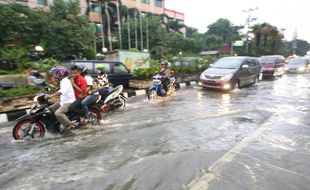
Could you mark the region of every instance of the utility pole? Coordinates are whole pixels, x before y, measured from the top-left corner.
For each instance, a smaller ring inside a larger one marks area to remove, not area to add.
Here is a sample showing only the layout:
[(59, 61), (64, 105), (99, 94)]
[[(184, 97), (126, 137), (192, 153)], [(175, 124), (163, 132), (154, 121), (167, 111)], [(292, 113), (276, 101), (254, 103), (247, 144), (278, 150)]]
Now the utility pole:
[(129, 17), (130, 19), (129, 13), (129, 9), (127, 6), (127, 24), (128, 38), (128, 49), (131, 49), (131, 37), (130, 24)]
[(141, 42), (140, 40), (141, 44), (141, 50), (142, 52), (144, 48), (143, 39), (143, 26), (142, 17), (144, 17), (144, 15), (142, 15), (141, 11), (140, 14), (140, 34)]
[(119, 37), (119, 41), (120, 49), (124, 48), (122, 46), (122, 35), (121, 26), (122, 22), (120, 18), (119, 2), (119, 0), (116, 1), (117, 5), (116, 4), (117, 8), (117, 15), (118, 23)]
[(293, 36), (292, 50), (293, 48), (293, 55), (297, 54), (296, 53), (297, 45), (297, 41), (298, 35), (297, 34), (297, 30), (296, 28)]
[(251, 22), (253, 22), (257, 20), (257, 18), (251, 16), (251, 12), (253, 12), (259, 9), (257, 8), (259, 7), (254, 7), (256, 8), (250, 8), (247, 10), (243, 10), (244, 13), (248, 14), (246, 20), (246, 28), (247, 26), (246, 31), (247, 29), (246, 34), (246, 39), (245, 48), (246, 48), (245, 51), (247, 56), (249, 52), (249, 30)]
[(149, 25), (148, 20), (148, 16), (147, 14), (146, 23), (146, 39), (147, 43), (146, 41), (147, 45), (147, 49), (149, 52)]
[(138, 49), (138, 38), (137, 23), (137, 12), (135, 8), (135, 15), (134, 13), (135, 19), (135, 48)]

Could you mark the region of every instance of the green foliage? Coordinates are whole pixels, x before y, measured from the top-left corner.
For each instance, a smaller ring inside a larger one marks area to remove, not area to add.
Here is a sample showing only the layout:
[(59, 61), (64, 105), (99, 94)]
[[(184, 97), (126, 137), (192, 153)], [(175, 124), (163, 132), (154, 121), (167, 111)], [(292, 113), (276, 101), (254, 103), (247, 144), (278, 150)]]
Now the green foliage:
[(41, 72), (47, 72), (53, 67), (58, 65), (62, 65), (62, 63), (54, 59), (50, 58), (48, 59), (46, 59), (42, 61), (29, 62), (25, 63), (25, 67), (28, 68), (32, 68), (37, 70)]
[(142, 69), (138, 69), (134, 71), (133, 70), (133, 74), (136, 78), (141, 79), (151, 79), (154, 74), (159, 73), (160, 69), (160, 67), (152, 67), (150, 68)]
[(9, 44), (25, 48), (29, 52), (33, 52), (34, 46), (39, 45), (45, 49), (43, 57), (52, 57), (63, 60), (68, 56), (75, 55), (80, 56), (80, 53), (84, 50), (82, 49), (92, 47), (93, 31), (86, 16), (80, 16), (80, 10), (78, 2), (71, 1), (66, 3), (61, 0), (54, 0), (53, 6), (52, 6), (50, 11), (42, 11), (38, 9), (33, 9), (17, 4), (8, 4), (0, 6), (0, 29), (1, 33), (0, 38), (0, 48), (8, 44)]
[[(202, 49), (202, 45), (201, 40), (192, 38), (186, 38), (178, 32), (174, 32), (173, 30), (168, 33), (166, 29), (159, 17), (155, 16), (147, 16), (143, 23), (143, 31), (144, 49), (146, 46), (146, 26), (148, 26), (150, 52), (153, 59), (157, 60), (170, 59), (176, 55), (180, 52), (187, 53), (199, 53)], [(141, 49), (140, 40), (140, 31), (139, 24), (137, 29), (138, 47), (136, 47), (135, 38), (135, 21), (133, 18), (128, 20), (125, 24), (122, 25), (123, 40), (123, 48), (129, 48), (128, 35), (128, 24), (130, 29), (130, 39), (131, 47), (137, 48)]]
[(28, 86), (26, 87), (22, 87), (7, 89), (7, 90), (0, 88), (0, 97), (15, 97), (29, 95), (33, 95), (41, 91), (40, 90), (40, 89), (34, 86)]
[(16, 47), (12, 48), (4, 48), (0, 50), (0, 57), (3, 59), (9, 60), (9, 61), (14, 63), (17, 64), (18, 70), (20, 72), (21, 72), (23, 68), (23, 64), (26, 60), (27, 62), (27, 49), (20, 47)]

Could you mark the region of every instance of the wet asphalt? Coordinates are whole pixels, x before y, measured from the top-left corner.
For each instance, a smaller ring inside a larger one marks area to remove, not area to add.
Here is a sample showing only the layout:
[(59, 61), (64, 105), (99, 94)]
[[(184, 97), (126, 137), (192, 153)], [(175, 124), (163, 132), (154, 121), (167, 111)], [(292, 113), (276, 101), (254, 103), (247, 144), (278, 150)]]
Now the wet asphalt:
[(310, 74), (305, 75), (286, 75), (281, 78), (273, 80), (265, 80), (254, 86), (227, 93), (205, 90), (197, 86), (179, 90), (175, 96), (166, 98), (156, 103), (148, 103), (144, 96), (130, 99), (125, 109), (104, 114), (102, 124), (86, 129), (73, 131), (74, 134), (64, 136), (49, 134), (40, 142), (25, 141), (21, 142), (14, 141), (11, 134), (13, 123), (0, 123), (0, 189), (73, 189), (124, 190), (128, 189), (147, 190), (153, 189), (172, 190), (186, 189), (237, 190), (255, 189), (260, 190), (307, 190), (310, 186), (310, 95)]

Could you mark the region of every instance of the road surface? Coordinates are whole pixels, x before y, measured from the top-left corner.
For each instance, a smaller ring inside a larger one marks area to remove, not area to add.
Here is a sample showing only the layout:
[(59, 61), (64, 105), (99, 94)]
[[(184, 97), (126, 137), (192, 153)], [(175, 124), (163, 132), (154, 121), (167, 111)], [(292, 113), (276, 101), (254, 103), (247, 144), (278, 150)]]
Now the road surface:
[(130, 99), (126, 109), (104, 115), (102, 124), (89, 129), (79, 130), (74, 131), (75, 135), (57, 136), (50, 134), (40, 142), (15, 142), (11, 137), (12, 123), (5, 123), (0, 125), (0, 189), (96, 189), (105, 190), (120, 189), (124, 190), (128, 189), (147, 190), (153, 189), (172, 190), (187, 189), (236, 190), (254, 189), (263, 190), (286, 189), (307, 190), (310, 186), (310, 79), (310, 75), (287, 75), (279, 79), (263, 81), (258, 85), (227, 93), (203, 90), (199, 87), (190, 87), (178, 91), (174, 97), (170, 97), (154, 104), (148, 103), (143, 97)]

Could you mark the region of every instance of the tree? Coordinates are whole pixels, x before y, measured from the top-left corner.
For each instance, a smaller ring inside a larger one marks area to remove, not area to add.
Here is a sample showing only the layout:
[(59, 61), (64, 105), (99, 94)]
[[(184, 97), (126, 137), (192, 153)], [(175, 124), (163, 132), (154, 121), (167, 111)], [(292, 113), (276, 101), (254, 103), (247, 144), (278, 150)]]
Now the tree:
[(241, 38), (239, 31), (242, 27), (240, 26), (236, 26), (233, 24), (227, 19), (224, 19), (222, 18), (213, 23), (208, 26), (208, 31), (206, 32), (206, 36), (214, 35), (218, 36), (222, 38), (222, 43), (226, 43), (227, 44), (232, 42)]
[(0, 48), (3, 48), (8, 45), (22, 47), (28, 49), (30, 54), (34, 50), (34, 46), (39, 45), (43, 47), (45, 51), (44, 52), (46, 57), (54, 57), (60, 59), (64, 59), (68, 56), (74, 55), (79, 56), (83, 50), (91, 48), (93, 32), (87, 17), (85, 16), (80, 16), (80, 11), (79, 4), (71, 2), (65, 3), (61, 0), (55, 0), (54, 3), (49, 12), (33, 9), (17, 4), (0, 5), (0, 19), (1, 17), (0, 27), (1, 32), (0, 39)]
[(297, 43), (296, 54), (301, 56), (306, 55), (307, 51), (309, 51), (310, 47), (310, 45), (307, 41), (299, 39), (297, 39)]

